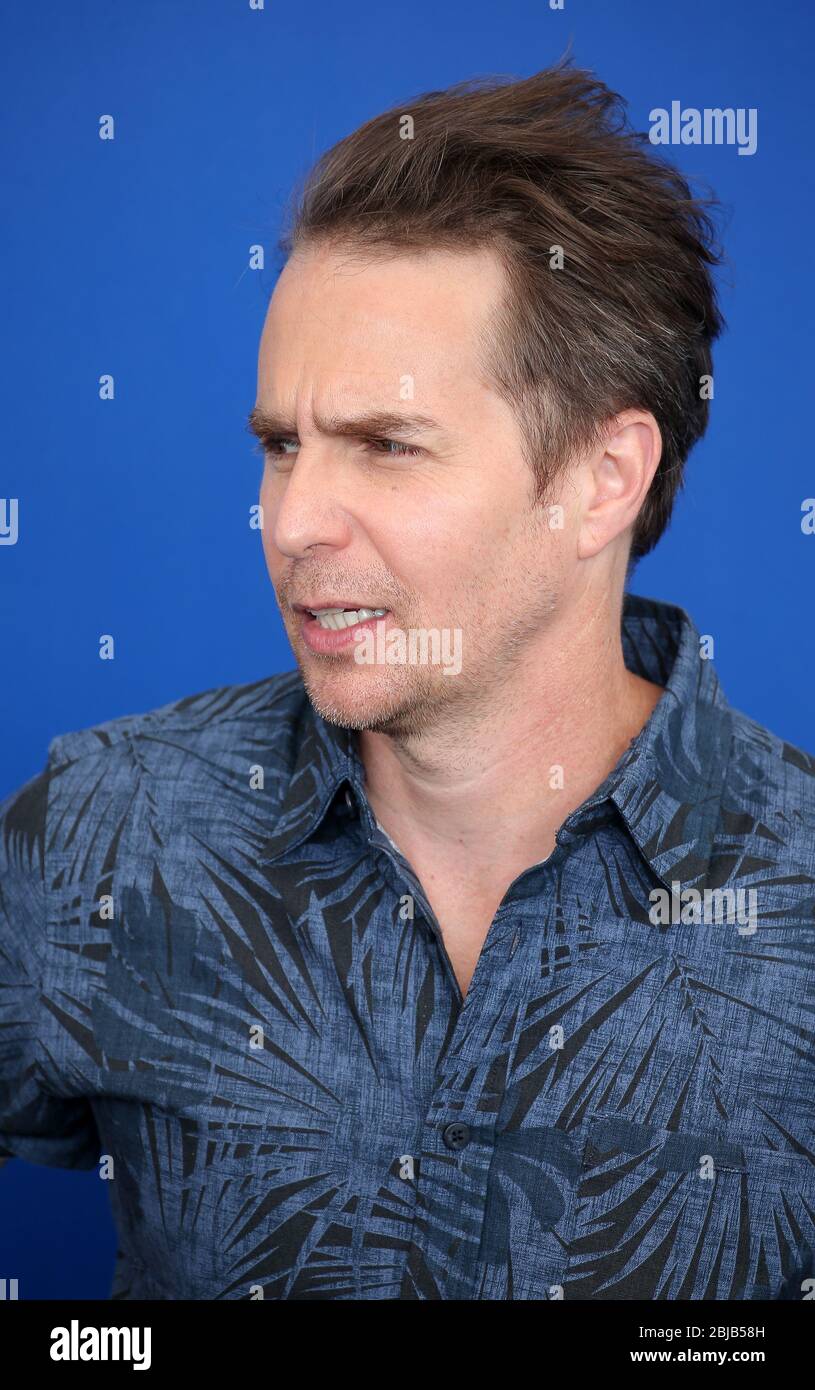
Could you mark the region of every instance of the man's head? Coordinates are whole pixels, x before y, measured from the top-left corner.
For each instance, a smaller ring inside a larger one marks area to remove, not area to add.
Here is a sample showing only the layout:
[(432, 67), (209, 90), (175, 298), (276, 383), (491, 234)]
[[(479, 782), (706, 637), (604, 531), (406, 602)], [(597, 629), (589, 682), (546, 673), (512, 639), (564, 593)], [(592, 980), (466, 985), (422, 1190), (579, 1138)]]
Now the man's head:
[[(261, 490), (267, 564), (310, 696), (323, 716), (353, 727), (420, 731), (450, 702), (475, 702), (510, 679), (514, 668), (587, 589), (622, 592), (628, 566), (653, 547), (667, 524), (686, 455), (706, 426), (710, 347), (721, 326), (711, 279), (710, 223), (678, 174), (653, 156), (621, 122), (619, 100), (589, 76), (561, 66), (517, 83), (471, 83), (428, 95), (370, 122), (324, 155), (310, 178), (285, 245), (289, 257), (270, 304), (261, 345), (255, 426), (270, 445)], [(355, 661), (351, 643), (334, 653), (314, 649), (341, 639), (305, 636), (295, 604), (326, 605), (388, 608), (380, 629), (460, 631), (464, 650), (461, 674), (448, 678), (439, 666)]]

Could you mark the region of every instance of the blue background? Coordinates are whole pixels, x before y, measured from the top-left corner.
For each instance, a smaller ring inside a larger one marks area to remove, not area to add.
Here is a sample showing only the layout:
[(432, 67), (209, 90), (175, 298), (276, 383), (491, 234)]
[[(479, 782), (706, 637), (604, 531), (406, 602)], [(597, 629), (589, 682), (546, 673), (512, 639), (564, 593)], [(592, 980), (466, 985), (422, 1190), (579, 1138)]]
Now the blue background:
[[(680, 603), (716, 644), (716, 668), (730, 702), (796, 745), (812, 752), (812, 608), (815, 538), (801, 533), (801, 502), (815, 494), (815, 467), (809, 450), (812, 299), (812, 135), (808, 97), (815, 25), (810, 1), (721, 0), (705, 6), (637, 0), (567, 0), (564, 12), (549, 11), (547, 0), (343, 5), (250, 9), (249, 0), (141, 0), (136, 4), (38, 2), (5, 7), (0, 46), (6, 240), (2, 272), (6, 327), (0, 495), (20, 498), (18, 544), (0, 547), (0, 636), (5, 663), (0, 797), (42, 768), (50, 737), (217, 685), (255, 680), (293, 665), (250, 514), (263, 468), (243, 425), (254, 400), (257, 344), (279, 261), (274, 249), (291, 189), (323, 149), (379, 111), (426, 90), (485, 73), (527, 75), (558, 60), (571, 40), (574, 58), (627, 98), (632, 124), (644, 130), (653, 107), (758, 107), (758, 150), (748, 158), (731, 146), (667, 147), (687, 175), (712, 186), (725, 206), (722, 233), (729, 259), (719, 280), (728, 330), (716, 351), (712, 426), (691, 457), (671, 530), (634, 573), (634, 591)], [(21, 1298), (108, 1297), (116, 1245), (105, 1184), (91, 1174), (36, 1168), (17, 1160), (0, 1171), (0, 1277), (18, 1277)], [(98, 378), (115, 375), (115, 401), (98, 400)], [(115, 661), (97, 656), (102, 632), (116, 636)], [(248, 269), (249, 246), (266, 247), (266, 270)], [(115, 116), (115, 141), (98, 139), (99, 116)]]

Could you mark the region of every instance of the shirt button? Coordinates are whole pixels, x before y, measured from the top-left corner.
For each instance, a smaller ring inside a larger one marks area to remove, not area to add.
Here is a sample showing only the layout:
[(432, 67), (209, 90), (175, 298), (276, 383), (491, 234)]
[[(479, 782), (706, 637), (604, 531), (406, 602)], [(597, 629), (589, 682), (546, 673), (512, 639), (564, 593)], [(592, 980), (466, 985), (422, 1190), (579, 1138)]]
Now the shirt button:
[(447, 1125), (442, 1132), (442, 1137), (446, 1146), (452, 1150), (458, 1150), (463, 1148), (470, 1142), (471, 1134), (469, 1126), (465, 1123), (457, 1121)]

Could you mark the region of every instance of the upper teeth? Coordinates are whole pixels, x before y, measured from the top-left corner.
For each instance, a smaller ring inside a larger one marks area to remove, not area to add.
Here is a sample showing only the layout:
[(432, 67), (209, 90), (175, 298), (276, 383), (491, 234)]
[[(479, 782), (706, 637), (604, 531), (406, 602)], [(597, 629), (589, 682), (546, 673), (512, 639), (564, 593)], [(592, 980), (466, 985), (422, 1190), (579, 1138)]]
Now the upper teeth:
[(319, 625), (324, 628), (339, 630), (374, 617), (380, 617), (385, 615), (387, 609), (373, 609), (365, 608), (354, 610), (347, 610), (340, 608), (330, 608), (322, 610), (311, 610)]

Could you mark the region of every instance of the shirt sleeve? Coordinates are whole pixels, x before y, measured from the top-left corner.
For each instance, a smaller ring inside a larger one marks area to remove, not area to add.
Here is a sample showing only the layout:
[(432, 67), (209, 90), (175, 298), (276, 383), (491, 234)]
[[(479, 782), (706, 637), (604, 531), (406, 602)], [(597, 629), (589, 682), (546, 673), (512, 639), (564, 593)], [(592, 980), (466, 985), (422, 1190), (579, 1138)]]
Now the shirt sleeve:
[(100, 1142), (91, 1108), (85, 1099), (57, 1095), (46, 1085), (42, 1060), (43, 992), (43, 965), (47, 948), (47, 888), (46, 865), (49, 765), (0, 802), (0, 1168), (12, 1156), (45, 1166), (90, 1169), (98, 1163)]

